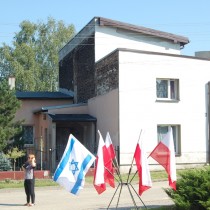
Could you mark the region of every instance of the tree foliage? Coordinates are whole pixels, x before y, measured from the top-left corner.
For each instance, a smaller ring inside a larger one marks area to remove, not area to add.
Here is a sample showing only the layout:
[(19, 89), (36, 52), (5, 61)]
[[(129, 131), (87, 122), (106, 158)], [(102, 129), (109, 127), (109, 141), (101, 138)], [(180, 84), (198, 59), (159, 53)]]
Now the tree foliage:
[(7, 145), (9, 141), (9, 140), (19, 133), (20, 133), (21, 129), (20, 124), (21, 126), (21, 122), (15, 122), (14, 120), (17, 109), (20, 107), (20, 103), (16, 97), (15, 95), (15, 91), (14, 90), (10, 90), (7, 80), (2, 80), (1, 78), (0, 83), (0, 151), (2, 151)]
[(181, 178), (177, 180), (177, 190), (175, 191), (171, 189), (167, 189), (165, 190), (168, 195), (172, 198), (175, 203), (176, 207), (176, 209), (181, 210), (205, 210), (210, 209), (210, 167), (206, 167), (202, 169), (200, 169), (190, 170), (181, 174), (180, 173)]
[(42, 22), (34, 23), (27, 21), (23, 21), (20, 25), (20, 31), (15, 35), (12, 47), (5, 45), (0, 49), (0, 76), (6, 77), (11, 76), (15, 76), (16, 80), (16, 90), (25, 91), (55, 91), (57, 87), (58, 81), (58, 65), (59, 61), (58, 54), (59, 50), (67, 43), (74, 34), (75, 30), (73, 25), (65, 25), (63, 21), (56, 22), (53, 18), (48, 18), (47, 23)]
[(0, 152), (0, 171), (11, 171), (12, 168), (10, 160), (7, 158), (6, 157), (3, 152)]
[(13, 161), (13, 168), (14, 172), (15, 170), (16, 159), (17, 159), (24, 156), (25, 154), (26, 153), (22, 150), (20, 150), (16, 147), (12, 148), (14, 149), (9, 150), (5, 156), (9, 159), (12, 159)]

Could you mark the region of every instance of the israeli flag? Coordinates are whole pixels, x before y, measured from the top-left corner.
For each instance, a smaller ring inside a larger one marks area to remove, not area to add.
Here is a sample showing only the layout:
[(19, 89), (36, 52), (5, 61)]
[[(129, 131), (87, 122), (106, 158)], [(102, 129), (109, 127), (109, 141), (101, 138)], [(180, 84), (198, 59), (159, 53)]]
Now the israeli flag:
[(58, 183), (62, 186), (68, 191), (73, 194), (78, 195), (81, 189), (83, 189), (85, 182), (85, 176), (88, 170), (91, 166), (95, 160), (95, 156), (86, 149), (72, 134), (70, 134), (68, 142), (62, 157), (58, 166), (54, 174), (54, 176), (53, 180)]

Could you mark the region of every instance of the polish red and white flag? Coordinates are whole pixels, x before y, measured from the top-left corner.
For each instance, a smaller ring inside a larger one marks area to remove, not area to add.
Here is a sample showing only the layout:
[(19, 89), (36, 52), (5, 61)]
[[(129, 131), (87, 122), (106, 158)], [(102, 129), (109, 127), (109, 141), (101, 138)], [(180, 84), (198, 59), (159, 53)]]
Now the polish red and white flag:
[(148, 162), (145, 151), (143, 146), (143, 142), (142, 141), (139, 143), (137, 143), (136, 149), (134, 155), (135, 160), (138, 172), (139, 180), (139, 195), (142, 195), (143, 192), (152, 187), (152, 183), (150, 174)]
[(115, 150), (110, 136), (109, 132), (107, 132), (105, 142), (105, 144), (107, 148), (112, 159), (113, 161), (115, 158)]
[(110, 171), (112, 163), (112, 160), (104, 142), (103, 138), (100, 132), (101, 131), (98, 131), (99, 135), (99, 141), (96, 159), (95, 169), (94, 174), (94, 183), (93, 183), (95, 188), (98, 193), (99, 194), (103, 193), (106, 189), (106, 183), (109, 183), (110, 185), (110, 186), (114, 187), (114, 177), (112, 173), (112, 171)]
[(166, 135), (158, 144), (155, 148), (151, 153), (150, 156), (154, 159), (161, 165), (164, 167), (168, 175), (169, 186), (175, 190), (176, 190), (176, 169), (175, 154), (173, 136), (172, 129), (170, 126), (168, 132)]

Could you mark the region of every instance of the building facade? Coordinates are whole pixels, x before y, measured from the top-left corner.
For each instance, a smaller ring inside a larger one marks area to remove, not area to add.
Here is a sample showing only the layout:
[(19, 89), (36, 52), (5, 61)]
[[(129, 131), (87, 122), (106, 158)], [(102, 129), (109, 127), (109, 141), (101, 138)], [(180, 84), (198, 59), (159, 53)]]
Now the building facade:
[[(97, 130), (100, 130), (104, 138), (108, 131), (117, 150), (119, 163), (122, 171), (126, 171), (131, 164), (135, 148), (140, 132), (144, 133), (141, 139), (145, 144), (148, 155), (167, 132), (170, 125), (173, 130), (174, 143), (176, 154), (176, 163), (179, 168), (210, 163), (209, 136), (209, 102), (210, 58), (199, 54), (195, 56), (181, 56), (181, 49), (190, 42), (186, 37), (133, 25), (100, 17), (94, 17), (83, 29), (59, 51), (59, 92), (67, 94), (73, 94), (71, 100), (67, 106), (52, 104), (48, 106), (41, 106), (37, 114), (46, 114), (48, 121), (48, 133), (52, 151), (57, 150), (59, 144), (65, 146), (69, 133), (74, 131), (76, 136), (89, 150), (95, 154), (97, 150), (98, 139)], [(57, 153), (52, 153), (50, 162), (51, 170), (55, 169), (60, 157), (56, 157)], [(153, 160), (148, 159), (152, 169), (160, 168)]]

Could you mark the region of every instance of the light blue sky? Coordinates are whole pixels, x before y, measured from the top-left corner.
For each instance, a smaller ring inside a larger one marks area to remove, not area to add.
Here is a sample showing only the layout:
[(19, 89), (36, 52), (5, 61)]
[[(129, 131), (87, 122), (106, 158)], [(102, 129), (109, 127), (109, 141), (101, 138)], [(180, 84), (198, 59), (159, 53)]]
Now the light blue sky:
[(14, 34), (20, 30), (19, 25), (23, 20), (28, 20), (35, 23), (39, 20), (46, 22), (48, 16), (50, 16), (57, 20), (62, 20), (67, 24), (74, 24), (77, 31), (78, 31), (84, 26), (95, 16), (99, 16), (150, 28), (185, 36), (189, 38), (190, 42), (182, 51), (182, 55), (194, 55), (194, 51), (210, 51), (210, 0), (130, 0), (49, 0), (0, 0), (0, 47), (4, 41), (6, 44), (11, 44)]

